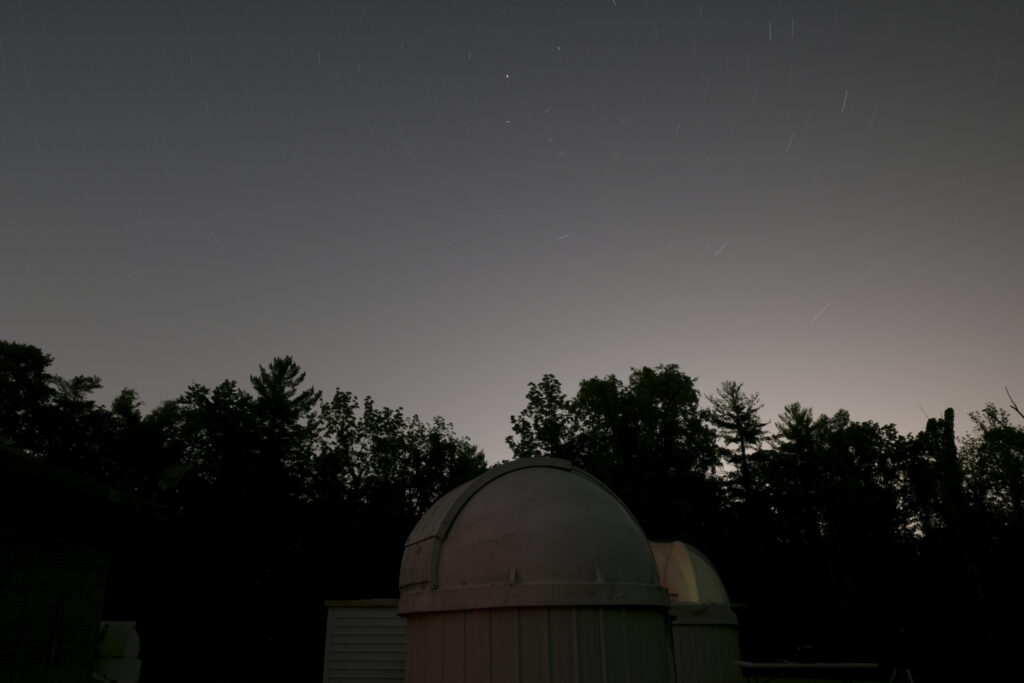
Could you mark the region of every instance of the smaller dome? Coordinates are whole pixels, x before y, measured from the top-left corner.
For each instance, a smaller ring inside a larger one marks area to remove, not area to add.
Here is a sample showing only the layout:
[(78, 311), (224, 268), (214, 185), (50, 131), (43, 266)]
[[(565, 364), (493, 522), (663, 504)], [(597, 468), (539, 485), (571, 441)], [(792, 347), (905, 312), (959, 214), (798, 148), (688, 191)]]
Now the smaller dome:
[(729, 604), (729, 599), (723, 583), (708, 559), (697, 549), (679, 541), (662, 543), (651, 542), (650, 546), (658, 569), (659, 579), (669, 592), (670, 603), (696, 603)]
[(675, 624), (702, 624), (737, 625), (737, 618), (731, 607), (724, 585), (710, 561), (697, 549), (679, 541), (663, 543), (649, 543), (657, 568), (660, 582), (669, 592), (670, 614)]
[(602, 483), (564, 460), (532, 457), (496, 467), (444, 495), (423, 516), (407, 540), (400, 573), (400, 613), (525, 606), (582, 605), (637, 605), (667, 607), (668, 602), (643, 531), (625, 505)]

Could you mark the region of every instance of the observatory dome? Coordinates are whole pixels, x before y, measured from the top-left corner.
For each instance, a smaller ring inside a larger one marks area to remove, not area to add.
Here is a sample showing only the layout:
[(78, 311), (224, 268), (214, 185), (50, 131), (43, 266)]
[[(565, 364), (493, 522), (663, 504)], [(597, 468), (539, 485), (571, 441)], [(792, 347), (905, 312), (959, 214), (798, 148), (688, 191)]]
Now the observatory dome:
[(407, 539), (401, 567), (399, 614), (531, 606), (603, 605), (668, 607), (668, 598), (646, 537), (630, 511), (606, 486), (567, 461), (550, 458), (533, 458), (514, 461), (494, 468), (444, 495), (426, 512)]
[(679, 541), (663, 543), (651, 542), (651, 549), (654, 556), (661, 582), (668, 590), (671, 603), (690, 603), (729, 604), (729, 598), (721, 579), (709, 560), (698, 549)]

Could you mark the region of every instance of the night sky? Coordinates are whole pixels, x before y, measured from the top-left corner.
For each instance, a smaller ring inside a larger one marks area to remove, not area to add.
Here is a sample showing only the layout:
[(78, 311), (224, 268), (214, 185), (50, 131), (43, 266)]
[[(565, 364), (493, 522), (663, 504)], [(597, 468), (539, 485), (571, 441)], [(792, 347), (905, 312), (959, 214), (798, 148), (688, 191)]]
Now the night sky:
[(503, 440), (531, 382), (554, 372), (571, 395), (583, 377), (628, 374), (631, 367), (676, 362), (705, 395), (729, 378), (760, 394), (771, 419), (790, 401), (916, 431), (951, 405), (965, 428), (968, 411), (1005, 401), (1004, 384), (1024, 400), (1024, 2), (925, 1), (463, 2), (5, 2), (0, 3), (0, 338), (32, 344), (55, 356), (58, 374), (99, 374), (105, 403), (124, 385), (139, 390), (147, 410), (182, 393), (188, 384), (247, 378), (275, 356), (292, 355), (327, 395), (338, 387), (426, 418), (441, 414), (496, 461), (511, 456)]

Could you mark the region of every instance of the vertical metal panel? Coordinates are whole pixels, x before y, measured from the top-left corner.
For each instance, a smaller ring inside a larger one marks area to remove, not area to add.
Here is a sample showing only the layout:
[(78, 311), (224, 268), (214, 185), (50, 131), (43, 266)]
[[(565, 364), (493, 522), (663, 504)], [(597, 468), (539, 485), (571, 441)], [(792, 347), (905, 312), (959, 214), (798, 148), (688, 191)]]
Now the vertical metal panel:
[(656, 680), (670, 681), (674, 674), (671, 635), (666, 614), (662, 614), (655, 618), (638, 619), (634, 611), (622, 610), (622, 615), (629, 645), (631, 680), (640, 682)]
[(466, 679), (468, 683), (487, 683), (491, 680), (490, 673), (492, 666), (491, 654), (492, 642), (490, 611), (484, 610), (473, 610), (465, 613), (466, 617), (465, 625), (466, 631), (465, 644), (466, 652), (473, 655), (466, 655)]
[(552, 681), (575, 681), (578, 662), (578, 653), (575, 638), (575, 624), (576, 610), (572, 608), (551, 609), (548, 614), (550, 648), (553, 655), (550, 660), (550, 675)]
[[(519, 661), (519, 608), (501, 610), (490, 610), (492, 639), (491, 648), (491, 683), (516, 683), (520, 682)], [(471, 658), (475, 653), (466, 653)]]
[(425, 615), (420, 618), (407, 621), (407, 635), (405, 669), (405, 680), (413, 680), (414, 673), (427, 669), (427, 654), (429, 650), (428, 634), (430, 629), (431, 615)]
[(666, 614), (652, 609), (558, 606), (554, 607), (530, 607), (445, 613), (416, 614), (409, 617), (409, 645), (405, 681), (410, 683), (668, 683), (673, 680), (671, 639)]
[(677, 683), (739, 683), (743, 678), (735, 662), (740, 658), (737, 628), (730, 625), (696, 624), (674, 624), (672, 628), (673, 643)]
[(327, 628), (325, 650), (324, 683), (390, 682), (399, 683), (404, 679), (406, 632), (406, 619), (396, 614), (397, 600), (366, 600), (328, 603)]
[(549, 683), (550, 665), (553, 657), (557, 659), (565, 659), (563, 653), (557, 652), (553, 653), (549, 647), (549, 640), (548, 609), (540, 607), (518, 609), (519, 617), (520, 657), (521, 669), (520, 680), (535, 683)]
[(423, 658), (425, 669), (438, 672), (444, 681), (445, 667), (444, 652), (444, 612), (431, 615), (428, 630), (422, 640), (426, 646)]
[(579, 683), (601, 683), (605, 680), (604, 669), (605, 654), (604, 647), (603, 626), (601, 618), (602, 609), (598, 607), (579, 607), (574, 610), (574, 617), (577, 645), (577, 660), (579, 664)]
[(599, 616), (604, 645), (603, 650), (604, 657), (603, 666), (603, 673), (605, 680), (631, 683), (629, 664), (629, 644), (620, 612), (618, 608), (599, 608)]
[(445, 683), (466, 683), (465, 673), (467, 660), (470, 658), (465, 648), (465, 612), (460, 612), (443, 613), (442, 622), (443, 641), (439, 650), (443, 657), (443, 671)]
[(665, 615), (656, 611), (624, 608), (601, 608), (605, 645), (604, 677), (608, 681), (627, 681), (641, 683), (652, 681), (670, 681), (672, 677), (672, 653), (667, 619)]

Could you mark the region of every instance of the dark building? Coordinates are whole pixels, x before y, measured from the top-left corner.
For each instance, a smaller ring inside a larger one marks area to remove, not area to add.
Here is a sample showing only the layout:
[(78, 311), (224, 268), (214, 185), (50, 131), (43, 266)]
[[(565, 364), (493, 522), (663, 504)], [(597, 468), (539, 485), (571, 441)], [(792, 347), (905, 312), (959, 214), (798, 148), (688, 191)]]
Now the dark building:
[(91, 681), (102, 618), (126, 618), (121, 614), (110, 615), (105, 602), (110, 593), (120, 593), (118, 611), (131, 602), (120, 586), (111, 591), (111, 577), (125, 572), (119, 570), (129, 563), (139, 534), (164, 516), (162, 507), (55, 467), (0, 445), (0, 683), (66, 683)]

